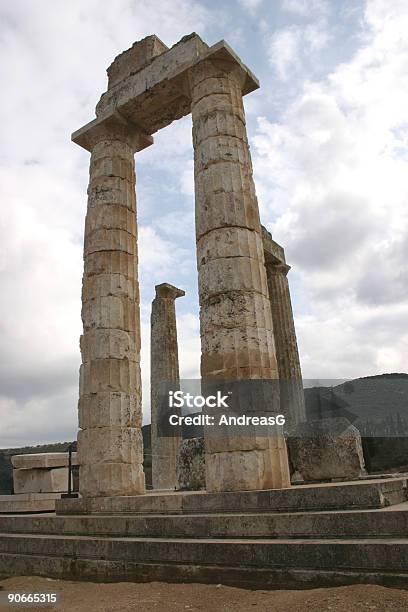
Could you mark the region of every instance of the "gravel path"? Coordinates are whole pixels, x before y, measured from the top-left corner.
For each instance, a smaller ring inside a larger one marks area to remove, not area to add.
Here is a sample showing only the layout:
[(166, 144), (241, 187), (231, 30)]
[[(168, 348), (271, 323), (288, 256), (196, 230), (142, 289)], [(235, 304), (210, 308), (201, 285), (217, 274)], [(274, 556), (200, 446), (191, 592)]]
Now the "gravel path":
[(272, 591), (252, 591), (218, 585), (147, 583), (124, 583), (98, 584), (86, 582), (73, 582), (34, 577), (18, 577), (0, 581), (0, 597), (4, 599), (4, 593), (14, 592), (37, 593), (44, 592), (59, 593), (59, 602), (57, 606), (39, 605), (0, 606), (1, 610), (27, 610), (34, 611), (57, 610), (61, 612), (125, 612), (129, 611), (136, 612), (248, 612), (252, 610), (261, 612), (322, 612), (326, 611), (345, 612), (376, 610), (381, 611), (408, 612), (408, 591), (393, 589), (372, 585), (361, 585), (301, 591), (286, 590)]

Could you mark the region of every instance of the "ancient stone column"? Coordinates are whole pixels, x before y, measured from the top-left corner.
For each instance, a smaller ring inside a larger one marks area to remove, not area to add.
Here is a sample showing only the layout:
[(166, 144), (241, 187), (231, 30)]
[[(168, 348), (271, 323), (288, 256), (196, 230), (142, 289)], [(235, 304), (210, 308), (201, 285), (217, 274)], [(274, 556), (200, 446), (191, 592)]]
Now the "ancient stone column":
[[(208, 59), (200, 61), (191, 71), (191, 85), (195, 178), (197, 260), (199, 281), (200, 321), (202, 350), (201, 371), (203, 380), (226, 380), (277, 379), (278, 373), (275, 352), (271, 311), (269, 302), (259, 214), (246, 131), (242, 94), (246, 74), (239, 61)], [(285, 442), (282, 436), (267, 437), (254, 435), (214, 438), (206, 433), (206, 482), (208, 491), (261, 489), (287, 487), (290, 483)], [(277, 404), (279, 397), (271, 397), (269, 402)]]
[(74, 134), (73, 140), (91, 152), (88, 204), (85, 226), (84, 261), (82, 304), (83, 334), (80, 341), (82, 360), (80, 375), (78, 458), (80, 466), (80, 492), (84, 497), (144, 494), (143, 451), (141, 428), (140, 332), (139, 309), (139, 294), (137, 274), (137, 237), (134, 152), (141, 148), (139, 130), (117, 115), (105, 120), (97, 119)]
[(266, 229), (262, 227), (266, 271), (268, 283), (268, 289), (272, 315), (278, 368), (280, 383), (281, 412), (287, 417), (288, 429), (306, 420), (304, 395), (301, 369), (289, 285), (287, 275), (290, 268), (286, 263), (283, 248), (276, 243)]
[(176, 472), (176, 459), (177, 451), (182, 440), (180, 427), (169, 426), (164, 420), (169, 416), (168, 407), (164, 393), (170, 382), (173, 392), (179, 389), (179, 369), (175, 299), (184, 296), (185, 292), (168, 283), (164, 283), (156, 286), (156, 296), (152, 303), (151, 320), (151, 437), (152, 459), (152, 481), (154, 489), (174, 489), (177, 483)]

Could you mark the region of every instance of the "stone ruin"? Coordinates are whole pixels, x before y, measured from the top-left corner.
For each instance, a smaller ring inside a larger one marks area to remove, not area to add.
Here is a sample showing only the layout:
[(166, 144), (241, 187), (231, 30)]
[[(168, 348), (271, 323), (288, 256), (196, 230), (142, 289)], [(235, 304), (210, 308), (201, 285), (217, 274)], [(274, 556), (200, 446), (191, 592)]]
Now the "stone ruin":
[[(154, 474), (155, 486), (172, 488), (176, 478), (199, 489), (203, 484), (205, 446), (205, 491), (145, 491), (141, 423), (140, 336), (134, 153), (152, 144), (152, 134), (178, 118), (192, 112), (195, 177), (197, 249), (201, 338), (201, 373), (203, 381), (276, 380), (285, 409), (291, 413), (288, 446), (305, 425), (300, 366), (286, 274), (288, 270), (283, 251), (261, 227), (249, 153), (242, 96), (259, 87), (255, 77), (223, 40), (209, 48), (195, 33), (168, 49), (156, 36), (150, 36), (116, 58), (108, 70), (109, 84), (97, 107), (96, 118), (73, 135), (73, 140), (91, 152), (90, 177), (85, 231), (80, 383), (78, 453), (81, 498), (56, 500), (54, 514), (0, 516), (0, 574), (11, 576), (44, 576), (71, 580), (203, 582), (261, 589), (322, 587), (358, 583), (406, 587), (408, 554), (406, 535), (408, 487), (406, 475), (347, 482), (290, 486), (287, 449), (283, 434), (269, 438), (228, 436), (214, 442), (183, 441), (184, 471), (178, 473), (174, 458), (181, 436), (168, 441), (152, 431), (157, 461)], [(166, 377), (177, 387), (179, 375), (174, 301), (182, 292), (169, 284), (158, 285), (152, 311), (152, 413), (158, 427), (156, 386)], [(333, 423), (320, 424), (328, 444), (308, 448), (306, 439), (291, 456), (297, 467), (328, 461), (337, 450), (332, 438)], [(348, 454), (359, 452), (350, 435), (346, 441)]]
[[(74, 141), (91, 152), (88, 204), (85, 228), (81, 355), (78, 450), (81, 495), (85, 497), (141, 494), (145, 491), (141, 431), (140, 327), (137, 270), (137, 233), (134, 154), (153, 143), (152, 134), (187, 113), (192, 113), (195, 180), (197, 259), (199, 287), (201, 340), (201, 374), (204, 379), (278, 379), (278, 373), (258, 205), (255, 192), (242, 97), (258, 87), (258, 81), (224, 41), (209, 48), (195, 33), (169, 49), (155, 36), (148, 37), (118, 57), (108, 69), (109, 83), (97, 106), (95, 119), (72, 135)], [(259, 489), (289, 486), (287, 453), (284, 439), (246, 441), (244, 450), (239, 439), (231, 438), (206, 451), (207, 489), (219, 491), (244, 487)], [(248, 473), (246, 482), (238, 475)]]
[[(87, 215), (85, 224), (82, 320), (78, 450), (80, 469), (80, 490), (82, 497), (104, 497), (145, 493), (141, 423), (140, 329), (135, 178), (134, 154), (153, 144), (152, 134), (191, 112), (193, 130), (196, 232), (200, 319), (202, 381), (280, 380), (281, 406), (293, 427), (305, 420), (303, 390), (284, 251), (261, 226), (246, 129), (243, 96), (259, 87), (257, 79), (223, 40), (210, 47), (194, 33), (170, 48), (151, 35), (117, 57), (108, 69), (108, 88), (96, 106), (96, 118), (72, 135), (73, 141), (91, 152)], [(287, 449), (282, 431), (264, 437), (251, 430), (243, 437), (227, 432), (217, 439), (206, 435), (205, 454), (207, 491), (257, 490), (289, 487), (290, 483)], [(152, 361), (151, 382), (153, 486), (173, 489), (176, 485), (176, 453), (181, 441), (180, 432), (168, 439), (157, 434), (157, 388), (164, 379), (177, 383), (179, 377), (174, 300), (184, 293), (167, 283), (157, 286), (152, 312)], [(269, 397), (258, 410), (268, 410)]]

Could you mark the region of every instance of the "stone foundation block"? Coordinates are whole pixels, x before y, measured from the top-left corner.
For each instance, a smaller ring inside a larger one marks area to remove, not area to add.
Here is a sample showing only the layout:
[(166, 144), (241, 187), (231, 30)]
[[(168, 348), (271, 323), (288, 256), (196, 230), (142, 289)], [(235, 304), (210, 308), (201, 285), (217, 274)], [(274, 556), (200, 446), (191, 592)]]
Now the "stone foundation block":
[(39, 493), (66, 492), (68, 484), (68, 470), (64, 467), (44, 469), (13, 469), (13, 481), (15, 494), (32, 493)]
[[(145, 479), (142, 465), (131, 464), (127, 463), (103, 463), (99, 462), (88, 465), (80, 466), (80, 491), (83, 497), (88, 497), (131, 496), (145, 493)], [(86, 489), (81, 488), (81, 483), (86, 483)]]
[(336, 479), (341, 478), (345, 480), (365, 476), (365, 469), (361, 438), (359, 432), (346, 418), (330, 418), (298, 424), (292, 435), (288, 439), (288, 449), (292, 472), (305, 481), (314, 481)]
[(287, 466), (286, 448), (278, 449), (269, 448), (265, 450), (240, 451), (211, 453), (206, 453), (206, 483), (207, 491), (234, 491), (270, 489), (290, 487), (290, 481)]

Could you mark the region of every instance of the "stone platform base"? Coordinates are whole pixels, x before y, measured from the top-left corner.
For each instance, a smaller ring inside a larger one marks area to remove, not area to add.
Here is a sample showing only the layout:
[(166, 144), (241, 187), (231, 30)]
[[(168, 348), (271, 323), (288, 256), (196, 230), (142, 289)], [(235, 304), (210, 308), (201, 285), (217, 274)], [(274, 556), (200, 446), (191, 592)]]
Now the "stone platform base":
[(60, 493), (24, 493), (26, 494), (6, 495), (0, 495), (0, 514), (6, 514), (46, 512), (55, 512), (55, 501), (60, 498)]
[(378, 508), (406, 501), (407, 476), (393, 478), (381, 478), (348, 482), (312, 484), (293, 486), (286, 489), (208, 493), (204, 491), (157, 491), (150, 491), (144, 495), (133, 496), (68, 499), (57, 500), (55, 513), (64, 515), (125, 513), (135, 514), (142, 513), (159, 513), (174, 514), (264, 511), (285, 512), (369, 508)]
[[(406, 477), (330, 485), (302, 486), (279, 490), (208, 494), (204, 492), (147, 494), (143, 496), (87, 500), (60, 500), (57, 505), (60, 513), (63, 508), (71, 513), (28, 516), (0, 516), (0, 575), (34, 575), (58, 578), (109, 582), (122, 581), (146, 582), (152, 581), (219, 583), (251, 588), (302, 588), (359, 583), (367, 583), (408, 587), (408, 506)], [(92, 515), (83, 513), (92, 508)]]

